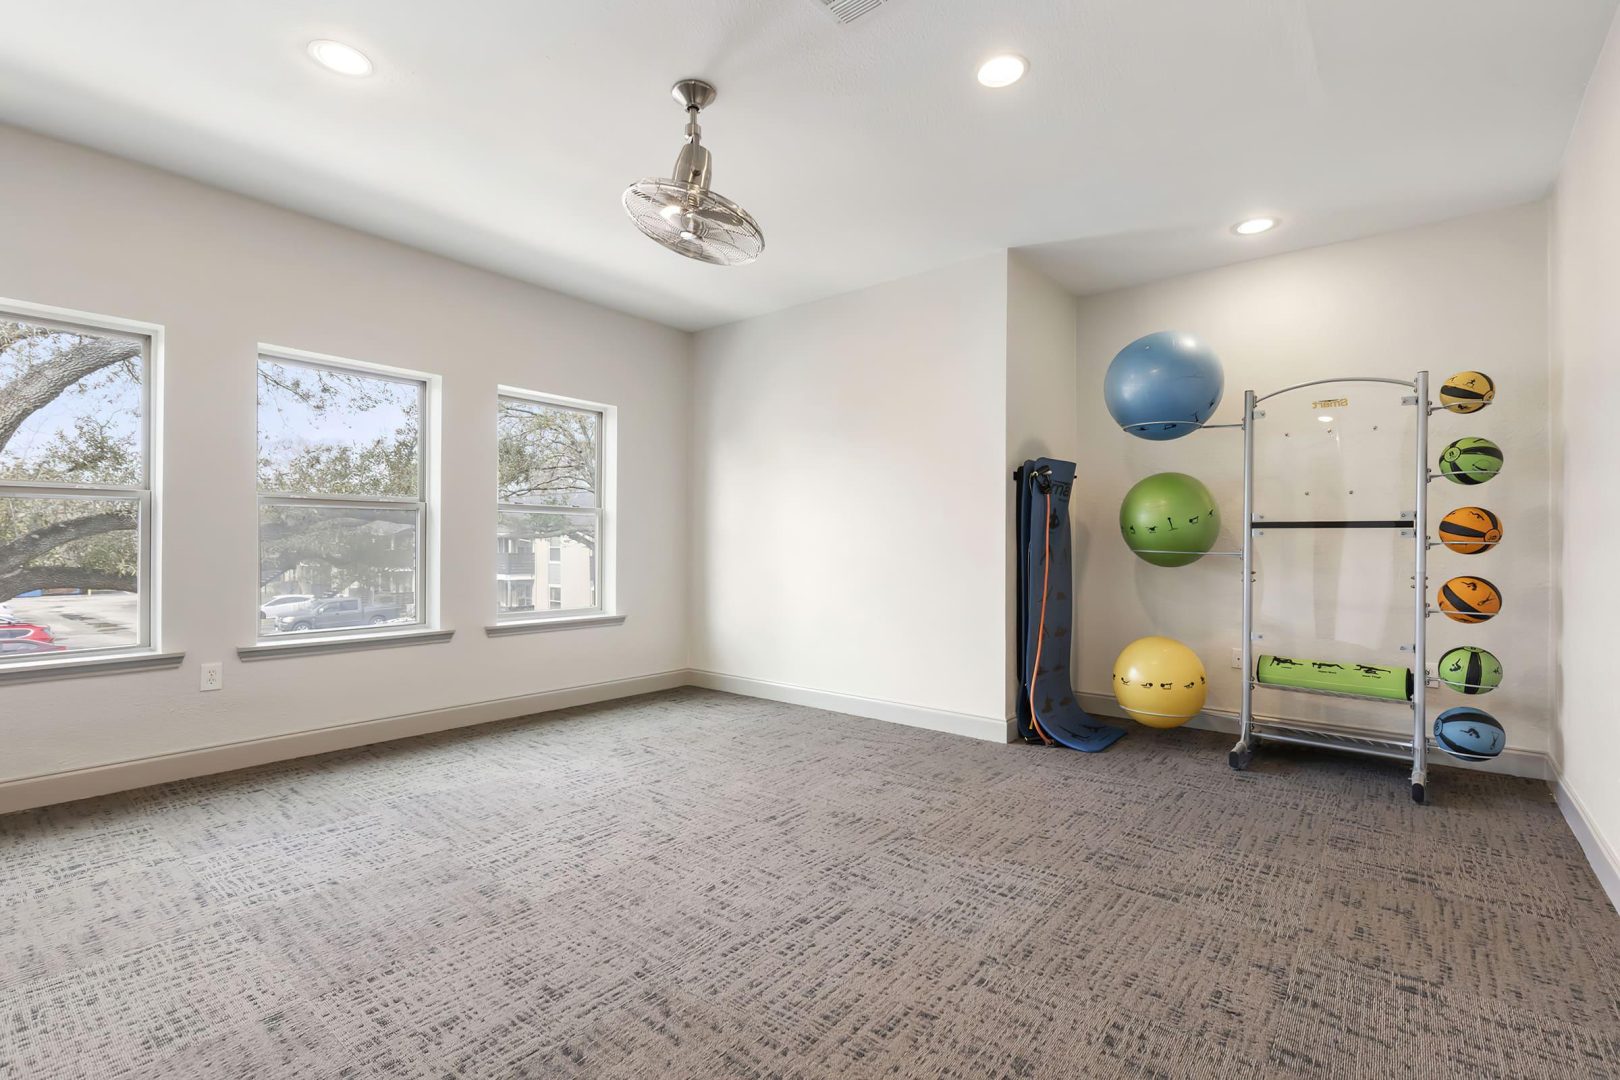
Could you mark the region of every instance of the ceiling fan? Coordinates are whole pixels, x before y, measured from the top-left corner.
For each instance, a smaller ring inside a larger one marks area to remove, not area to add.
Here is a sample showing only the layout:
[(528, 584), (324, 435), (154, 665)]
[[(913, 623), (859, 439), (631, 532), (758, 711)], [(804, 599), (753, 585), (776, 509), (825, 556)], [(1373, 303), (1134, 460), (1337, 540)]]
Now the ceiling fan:
[(730, 266), (752, 263), (764, 249), (764, 238), (759, 226), (746, 209), (710, 190), (712, 155), (702, 144), (697, 114), (715, 100), (715, 87), (700, 79), (684, 79), (674, 84), (671, 95), (686, 109), (688, 119), (685, 131), (686, 139), (669, 178), (646, 177), (626, 188), (621, 201), (634, 224), (643, 234), (678, 254), (707, 263)]

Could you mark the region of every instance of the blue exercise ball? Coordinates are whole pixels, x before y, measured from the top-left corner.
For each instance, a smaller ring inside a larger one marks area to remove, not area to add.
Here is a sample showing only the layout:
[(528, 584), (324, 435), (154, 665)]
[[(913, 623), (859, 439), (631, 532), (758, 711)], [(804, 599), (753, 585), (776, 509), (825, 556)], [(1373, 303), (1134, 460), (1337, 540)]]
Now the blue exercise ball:
[(1214, 413), (1223, 395), (1224, 377), (1218, 356), (1194, 336), (1177, 332), (1157, 332), (1135, 340), (1117, 354), (1106, 373), (1104, 387), (1105, 400), (1112, 417), (1130, 434), (1157, 441), (1179, 438), (1201, 427)]

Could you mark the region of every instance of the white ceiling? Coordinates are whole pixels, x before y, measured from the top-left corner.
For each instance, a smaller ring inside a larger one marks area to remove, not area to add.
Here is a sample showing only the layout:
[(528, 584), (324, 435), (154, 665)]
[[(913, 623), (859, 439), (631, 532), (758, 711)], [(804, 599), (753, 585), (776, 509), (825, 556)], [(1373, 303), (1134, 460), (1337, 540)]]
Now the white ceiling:
[[(1023, 248), (1075, 292), (1093, 292), (1256, 256), (1532, 199), (1546, 193), (1618, 0), (891, 0), (850, 26), (839, 26), (816, 0), (285, 0), (56, 0), (8, 6), (0, 45), (0, 119), (130, 157), (687, 329), (715, 325), (1009, 247)], [(666, 91), (677, 76), (706, 76), (721, 90), (703, 125), (716, 162), (715, 189), (747, 207), (766, 229), (767, 249), (756, 265), (724, 270), (683, 259), (643, 239), (623, 216), (618, 195), (632, 179), (667, 172), (680, 145), (683, 116)], [(317, 36), (349, 41), (372, 56), (377, 75), (348, 81), (313, 66), (303, 48)], [(979, 60), (1002, 48), (1029, 56), (1031, 75), (1010, 90), (985, 91), (972, 78)], [(1285, 226), (1258, 240), (1230, 236), (1229, 224), (1259, 210), (1280, 214)]]

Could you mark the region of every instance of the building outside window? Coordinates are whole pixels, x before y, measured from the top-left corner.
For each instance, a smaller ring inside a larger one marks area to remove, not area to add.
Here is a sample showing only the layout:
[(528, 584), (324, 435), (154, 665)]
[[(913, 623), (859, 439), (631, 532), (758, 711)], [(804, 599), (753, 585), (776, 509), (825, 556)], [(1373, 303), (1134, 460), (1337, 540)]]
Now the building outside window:
[(425, 559), (427, 503), (426, 432), (427, 384), (423, 378), (364, 365), (266, 351), (258, 363), (259, 637), (266, 638), (295, 633), (336, 633), (409, 627), (424, 622), (421, 592)]
[(546, 615), (601, 612), (604, 585), (600, 555), (606, 509), (604, 474), (606, 423), (603, 409), (517, 391), (504, 391), (498, 399), (497, 554), (497, 614), (502, 619), (535, 617), (535, 592), (541, 559), (545, 563)]

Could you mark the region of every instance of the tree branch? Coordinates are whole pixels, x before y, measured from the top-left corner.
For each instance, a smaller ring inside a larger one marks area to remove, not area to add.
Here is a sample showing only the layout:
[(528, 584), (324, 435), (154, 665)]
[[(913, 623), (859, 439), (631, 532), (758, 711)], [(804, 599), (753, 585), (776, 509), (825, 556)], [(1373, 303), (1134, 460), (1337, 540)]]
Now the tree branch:
[(133, 512), (107, 511), (51, 524), (24, 534), (0, 546), (0, 575), (18, 572), (29, 562), (69, 543), (95, 536), (121, 531), (133, 530), (137, 525)]
[(31, 367), (0, 388), (0, 448), (4, 447), (29, 416), (54, 400), (70, 387), (91, 374), (138, 356), (142, 348), (138, 342), (107, 338), (85, 338), (52, 358), (50, 362)]
[(55, 332), (47, 327), (15, 322), (0, 322), (0, 353), (19, 342), (47, 336)]
[(0, 602), (11, 599), (21, 594), (42, 589), (67, 588), (111, 590), (133, 592), (137, 589), (136, 577), (131, 574), (124, 574), (86, 566), (65, 566), (42, 565), (23, 568), (7, 574), (0, 574)]

